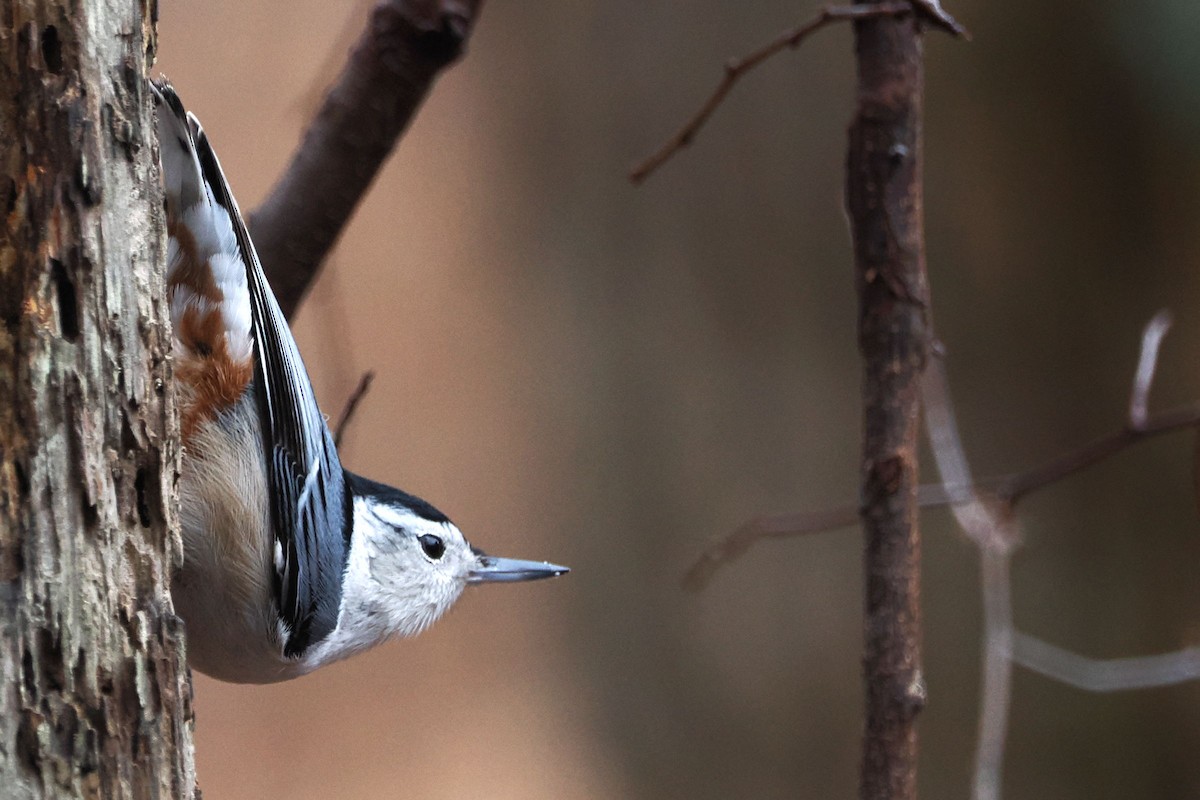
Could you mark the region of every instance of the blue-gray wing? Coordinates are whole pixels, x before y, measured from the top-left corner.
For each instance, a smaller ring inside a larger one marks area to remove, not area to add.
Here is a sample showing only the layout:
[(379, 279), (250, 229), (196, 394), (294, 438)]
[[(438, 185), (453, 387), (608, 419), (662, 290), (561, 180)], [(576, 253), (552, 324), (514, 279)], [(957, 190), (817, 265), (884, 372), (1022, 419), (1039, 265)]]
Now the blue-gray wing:
[[(327, 424), (318, 407), (311, 384), (290, 329), (267, 282), (245, 224), (227, 184), (217, 158), (194, 116), (188, 117), (203, 178), (214, 199), (229, 214), (240, 257), (246, 268), (256, 359), (253, 385), (259, 410), (268, 476), (272, 524), (276, 545), (275, 586), (280, 615), (288, 627), (284, 653), (294, 658), (327, 636), (336, 627), (349, 542), (351, 506), (343, 473)], [(182, 110), (176, 97), (174, 107)]]

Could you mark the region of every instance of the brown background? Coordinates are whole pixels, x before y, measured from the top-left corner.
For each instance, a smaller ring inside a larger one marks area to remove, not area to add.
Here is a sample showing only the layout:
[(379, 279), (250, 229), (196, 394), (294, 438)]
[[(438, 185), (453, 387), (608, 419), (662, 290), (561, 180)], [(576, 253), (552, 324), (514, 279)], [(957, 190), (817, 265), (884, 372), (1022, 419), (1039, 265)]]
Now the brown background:
[[(815, 10), (811, 2), (489, 2), (466, 60), (446, 76), (360, 210), (295, 327), (326, 412), (335, 415), (365, 368), (379, 374), (343, 449), (348, 466), (423, 495), (448, 511), (476, 543), (496, 553), (556, 560), (575, 569), (559, 582), (474, 590), (431, 632), (280, 687), (236, 687), (196, 677), (198, 767), (205, 798), (849, 798), (856, 786), (860, 713), (860, 540), (853, 529), (761, 546), (696, 597), (680, 591), (678, 577), (703, 544), (757, 513), (821, 508), (854, 501), (859, 400), (848, 238), (840, 205), (842, 162), (853, 80), (849, 29), (829, 30), (749, 76), (689, 150), (638, 191), (624, 181), (625, 168), (658, 144), (707, 95), (726, 57), (748, 51)], [(1015, 470), (1119, 425), (1142, 323), (1162, 305), (1175, 309), (1155, 406), (1198, 398), (1200, 247), (1200, 4), (1178, 0), (952, 4), (977, 41), (928, 40), (927, 207), (932, 288), (967, 447), (981, 475)], [(1021, 628), (1094, 656), (1148, 654), (1197, 641), (1200, 547), (1191, 489), (1191, 437), (1179, 434), (1141, 447), (1030, 501), (1022, 515), (1026, 545), (1015, 563), (1016, 615)], [(161, 0), (161, 65), (207, 128), (244, 208), (254, 208), (283, 166), (309, 111), (362, 22), (366, 3)], [(1007, 771), (1007, 798), (1196, 797), (1200, 792), (1200, 686), (1093, 697), (1017, 670)], [(976, 554), (941, 512), (926, 515), (925, 588), (930, 705), (921, 723), (923, 796), (965, 797), (974, 749), (980, 644)]]

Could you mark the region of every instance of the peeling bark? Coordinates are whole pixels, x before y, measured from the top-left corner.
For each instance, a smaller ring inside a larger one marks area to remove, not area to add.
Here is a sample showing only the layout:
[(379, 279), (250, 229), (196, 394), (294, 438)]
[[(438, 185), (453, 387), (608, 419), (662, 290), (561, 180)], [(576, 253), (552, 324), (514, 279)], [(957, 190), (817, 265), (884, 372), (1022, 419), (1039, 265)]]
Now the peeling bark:
[(7, 799), (52, 797), (189, 798), (195, 796), (192, 754), (191, 686), (183, 654), (182, 625), (174, 614), (168, 591), (170, 571), (182, 556), (176, 516), (178, 430), (167, 355), (170, 338), (162, 275), (164, 232), (145, 70), (154, 50), (154, 0), (5, 0), (0, 18), (0, 199), (5, 217), (0, 240), (0, 794)]

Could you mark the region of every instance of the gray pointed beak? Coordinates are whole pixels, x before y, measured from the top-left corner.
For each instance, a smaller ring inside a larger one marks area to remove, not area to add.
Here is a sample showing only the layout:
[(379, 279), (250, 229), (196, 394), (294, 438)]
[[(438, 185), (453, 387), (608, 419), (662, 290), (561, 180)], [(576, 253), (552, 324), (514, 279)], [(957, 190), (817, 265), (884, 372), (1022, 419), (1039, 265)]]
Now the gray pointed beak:
[(535, 580), (559, 576), (569, 572), (569, 568), (549, 563), (489, 556), (478, 552), (477, 565), (469, 574), (468, 583), (503, 582), (511, 582)]

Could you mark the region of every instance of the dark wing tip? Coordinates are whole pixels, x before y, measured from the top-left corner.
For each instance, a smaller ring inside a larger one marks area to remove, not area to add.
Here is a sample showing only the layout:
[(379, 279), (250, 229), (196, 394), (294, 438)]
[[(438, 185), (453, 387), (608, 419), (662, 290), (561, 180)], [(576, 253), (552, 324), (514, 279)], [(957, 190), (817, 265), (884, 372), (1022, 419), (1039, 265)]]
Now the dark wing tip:
[(181, 100), (168, 79), (164, 76), (149, 80), (152, 92), (158, 101), (168, 106), (176, 116), (186, 119), (187, 113)]

